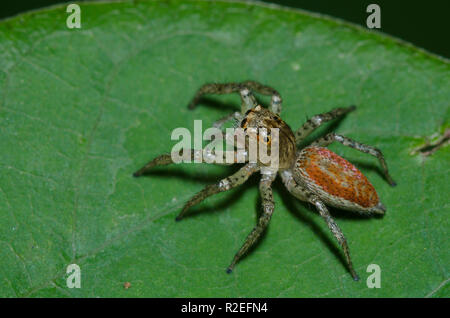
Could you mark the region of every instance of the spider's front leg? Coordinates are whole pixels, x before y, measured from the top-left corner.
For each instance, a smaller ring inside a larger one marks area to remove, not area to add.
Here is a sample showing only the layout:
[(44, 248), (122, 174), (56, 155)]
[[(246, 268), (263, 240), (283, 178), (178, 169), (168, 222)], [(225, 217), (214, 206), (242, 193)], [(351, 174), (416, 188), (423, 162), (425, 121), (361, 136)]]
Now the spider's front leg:
[(260, 169), (256, 164), (249, 163), (232, 175), (228, 177), (223, 179), (219, 182), (215, 184), (206, 187), (191, 198), (185, 205), (180, 213), (176, 218), (177, 221), (181, 220), (184, 216), (188, 210), (188, 209), (204, 200), (208, 197), (221, 192), (230, 190), (231, 189), (246, 182), (251, 175)]
[[(181, 149), (180, 152), (176, 153), (177, 156), (184, 157), (184, 155), (189, 156), (190, 162), (201, 158), (201, 162), (212, 163), (222, 165), (229, 165), (240, 162), (239, 154), (236, 150), (234, 153), (234, 162), (227, 162), (226, 153), (217, 154), (210, 150), (206, 151), (203, 149)], [(148, 162), (148, 163), (133, 174), (134, 177), (138, 177), (141, 176), (153, 168), (157, 166), (168, 165), (174, 163), (173, 158), (175, 157), (175, 153), (171, 154), (163, 154), (159, 156)], [(245, 161), (247, 161), (247, 157), (244, 157)], [(208, 162), (204, 161), (208, 157)]]
[(220, 129), (222, 129), (223, 125), (227, 122), (232, 119), (234, 119), (238, 122), (241, 122), (244, 117), (241, 113), (237, 112), (235, 112), (221, 118), (213, 123), (213, 127)]
[(340, 117), (356, 109), (356, 105), (344, 108), (336, 108), (326, 113), (320, 114), (314, 116), (305, 123), (295, 132), (296, 143), (298, 143), (305, 139), (309, 135), (316, 129), (323, 124), (332, 120)]
[(232, 262), (227, 269), (227, 273), (231, 273), (235, 265), (239, 260), (258, 239), (264, 230), (267, 226), (271, 218), (274, 208), (274, 204), (272, 190), (271, 185), (276, 177), (276, 172), (271, 174), (262, 174), (259, 187), (262, 201), (263, 212), (259, 219), (257, 224), (247, 238), (243, 245), (240, 249), (236, 254)]
[(209, 83), (203, 85), (197, 92), (192, 100), (188, 106), (189, 109), (194, 109), (199, 102), (203, 95), (210, 94), (224, 94), (239, 93), (241, 100), (241, 114), (243, 114), (249, 109), (256, 107), (258, 103), (257, 103), (256, 99), (249, 89), (242, 83)]
[(281, 96), (278, 91), (273, 88), (269, 86), (267, 86), (255, 81), (247, 81), (242, 83), (244, 86), (260, 94), (272, 96), (270, 106), (271, 111), (274, 113), (279, 115), (281, 112), (282, 104), (282, 100)]
[(362, 152), (367, 153), (378, 158), (382, 167), (385, 176), (388, 182), (392, 186), (396, 186), (396, 184), (389, 174), (387, 165), (383, 155), (381, 151), (374, 147), (360, 143), (342, 135), (338, 135), (334, 133), (331, 133), (313, 142), (310, 146), (314, 146), (325, 147), (329, 145), (333, 142), (336, 141), (344, 145), (355, 149)]
[(271, 87), (267, 86), (255, 81), (247, 81), (240, 83), (209, 83), (204, 85), (199, 89), (188, 107), (192, 110), (197, 105), (203, 95), (208, 94), (222, 94), (239, 93), (241, 98), (241, 114), (244, 114), (248, 110), (257, 106), (258, 104), (256, 99), (252, 93), (251, 90), (264, 95), (271, 95), (272, 97), (270, 106), (272, 111), (277, 114), (280, 114), (281, 110), (282, 100), (280, 94), (276, 90)]

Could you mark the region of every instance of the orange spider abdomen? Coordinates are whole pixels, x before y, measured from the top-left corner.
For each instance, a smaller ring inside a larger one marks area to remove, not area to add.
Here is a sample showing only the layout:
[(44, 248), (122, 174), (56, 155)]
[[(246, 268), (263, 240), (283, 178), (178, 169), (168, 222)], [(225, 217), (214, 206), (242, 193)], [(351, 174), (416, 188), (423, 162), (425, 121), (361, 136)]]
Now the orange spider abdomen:
[(318, 147), (310, 147), (303, 149), (296, 163), (296, 167), (301, 171), (302, 177), (319, 189), (337, 199), (342, 200), (342, 199), (358, 205), (364, 208), (371, 208), (375, 206), (379, 203), (379, 198), (373, 186), (368, 180), (353, 164), (326, 148)]

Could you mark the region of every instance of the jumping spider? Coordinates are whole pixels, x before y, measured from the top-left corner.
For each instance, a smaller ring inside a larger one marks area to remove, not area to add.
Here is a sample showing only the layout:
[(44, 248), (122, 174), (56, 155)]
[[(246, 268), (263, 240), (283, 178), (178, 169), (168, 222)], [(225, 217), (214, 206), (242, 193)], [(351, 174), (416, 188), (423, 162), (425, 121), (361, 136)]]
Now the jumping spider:
[[(254, 81), (247, 81), (240, 83), (205, 84), (197, 92), (188, 108), (193, 109), (204, 94), (218, 94), (239, 93), (241, 98), (241, 112), (234, 113), (216, 122), (215, 127), (222, 127), (227, 120), (235, 118), (242, 128), (279, 128), (279, 166), (277, 170), (262, 164), (259, 160), (255, 163), (247, 163), (235, 173), (215, 184), (209, 185), (189, 200), (185, 205), (176, 220), (182, 219), (188, 209), (210, 196), (233, 188), (246, 182), (253, 173), (259, 171), (261, 175), (259, 186), (261, 195), (263, 212), (258, 221), (227, 269), (229, 274), (239, 260), (257, 240), (268, 224), (274, 210), (274, 204), (271, 186), (278, 173), (285, 186), (291, 194), (300, 200), (308, 202), (314, 205), (343, 249), (350, 272), (354, 280), (359, 280), (353, 267), (346, 239), (327, 209), (327, 205), (364, 214), (383, 214), (387, 210), (380, 201), (374, 188), (364, 175), (352, 164), (325, 147), (335, 141), (378, 158), (380, 162), (387, 181), (394, 187), (395, 183), (389, 175), (387, 166), (381, 151), (376, 148), (360, 143), (341, 135), (330, 133), (300, 150), (297, 145), (322, 124), (346, 114), (355, 109), (355, 106), (334, 109), (329, 112), (314, 116), (294, 133), (280, 117), (282, 100), (280, 94), (274, 89)], [(134, 174), (137, 178), (155, 166), (173, 164), (171, 154), (165, 154), (155, 158)], [(272, 95), (270, 109), (261, 108), (251, 91), (266, 95)], [(190, 154), (193, 159), (198, 150), (190, 149)], [(264, 138), (265, 142), (270, 143), (270, 138)]]

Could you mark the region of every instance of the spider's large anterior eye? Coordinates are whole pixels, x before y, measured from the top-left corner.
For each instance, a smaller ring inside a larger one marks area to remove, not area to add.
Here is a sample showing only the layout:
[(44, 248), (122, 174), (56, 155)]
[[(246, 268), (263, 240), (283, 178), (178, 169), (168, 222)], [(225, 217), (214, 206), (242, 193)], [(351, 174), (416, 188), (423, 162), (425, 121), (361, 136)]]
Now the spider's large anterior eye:
[(269, 130), (266, 131), (266, 137), (265, 135), (263, 139), (265, 143), (269, 143), (271, 139), (271, 131)]

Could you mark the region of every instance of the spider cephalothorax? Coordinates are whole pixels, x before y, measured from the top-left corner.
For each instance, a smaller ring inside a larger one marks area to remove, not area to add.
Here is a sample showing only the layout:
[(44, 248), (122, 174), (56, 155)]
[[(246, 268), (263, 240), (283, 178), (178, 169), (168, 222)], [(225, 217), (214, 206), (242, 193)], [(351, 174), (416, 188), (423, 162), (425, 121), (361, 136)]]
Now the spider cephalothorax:
[[(278, 140), (276, 140), (278, 149), (279, 157), (278, 167), (281, 169), (286, 169), (291, 167), (295, 158), (296, 147), (294, 134), (290, 128), (280, 117), (269, 110), (258, 105), (257, 106), (246, 111), (245, 116), (240, 123), (240, 127), (244, 129), (244, 132), (249, 133), (247, 130), (252, 128), (255, 129), (256, 135), (256, 141), (264, 143), (267, 145), (267, 152), (270, 156), (270, 151), (273, 140), (271, 134), (273, 128), (278, 129)], [(259, 135), (258, 132), (263, 132), (263, 136)], [(261, 166), (266, 164), (260, 162)], [(248, 143), (245, 148), (248, 149)]]
[[(262, 133), (256, 132), (256, 139), (268, 145), (277, 142), (279, 159), (277, 167), (265, 165), (259, 160), (249, 161), (234, 174), (206, 187), (187, 202), (176, 219), (181, 220), (189, 209), (211, 195), (228, 190), (244, 183), (254, 173), (259, 171), (261, 175), (259, 187), (261, 194), (263, 212), (257, 224), (249, 235), (229, 266), (226, 272), (231, 272), (237, 262), (257, 240), (270, 221), (274, 208), (271, 185), (278, 174), (289, 192), (298, 199), (314, 205), (343, 249), (352, 276), (356, 281), (358, 277), (351, 262), (348, 245), (342, 232), (331, 216), (326, 205), (366, 214), (374, 213), (383, 214), (386, 210), (374, 188), (363, 174), (353, 164), (324, 147), (335, 141), (378, 158), (382, 166), (386, 179), (392, 185), (396, 184), (389, 175), (388, 169), (381, 151), (375, 148), (355, 141), (344, 136), (331, 133), (316, 140), (307, 147), (300, 149), (296, 146), (314, 130), (322, 124), (354, 110), (354, 106), (334, 109), (327, 113), (315, 115), (294, 133), (280, 117), (282, 99), (278, 92), (272, 88), (253, 81), (241, 83), (206, 84), (199, 89), (189, 107), (193, 109), (204, 94), (216, 94), (239, 93), (242, 101), (241, 112), (234, 113), (216, 122), (213, 126), (221, 128), (227, 120), (234, 118), (239, 122), (239, 126), (248, 134), (250, 130), (264, 128)], [(155, 158), (135, 173), (134, 176), (140, 176), (155, 166), (173, 163), (172, 154), (165, 154)], [(263, 108), (257, 102), (251, 91), (272, 96), (270, 109)], [(271, 128), (278, 128), (278, 138), (272, 141)], [(189, 149), (190, 156), (195, 157), (200, 150)], [(211, 152), (208, 157), (220, 155)]]

